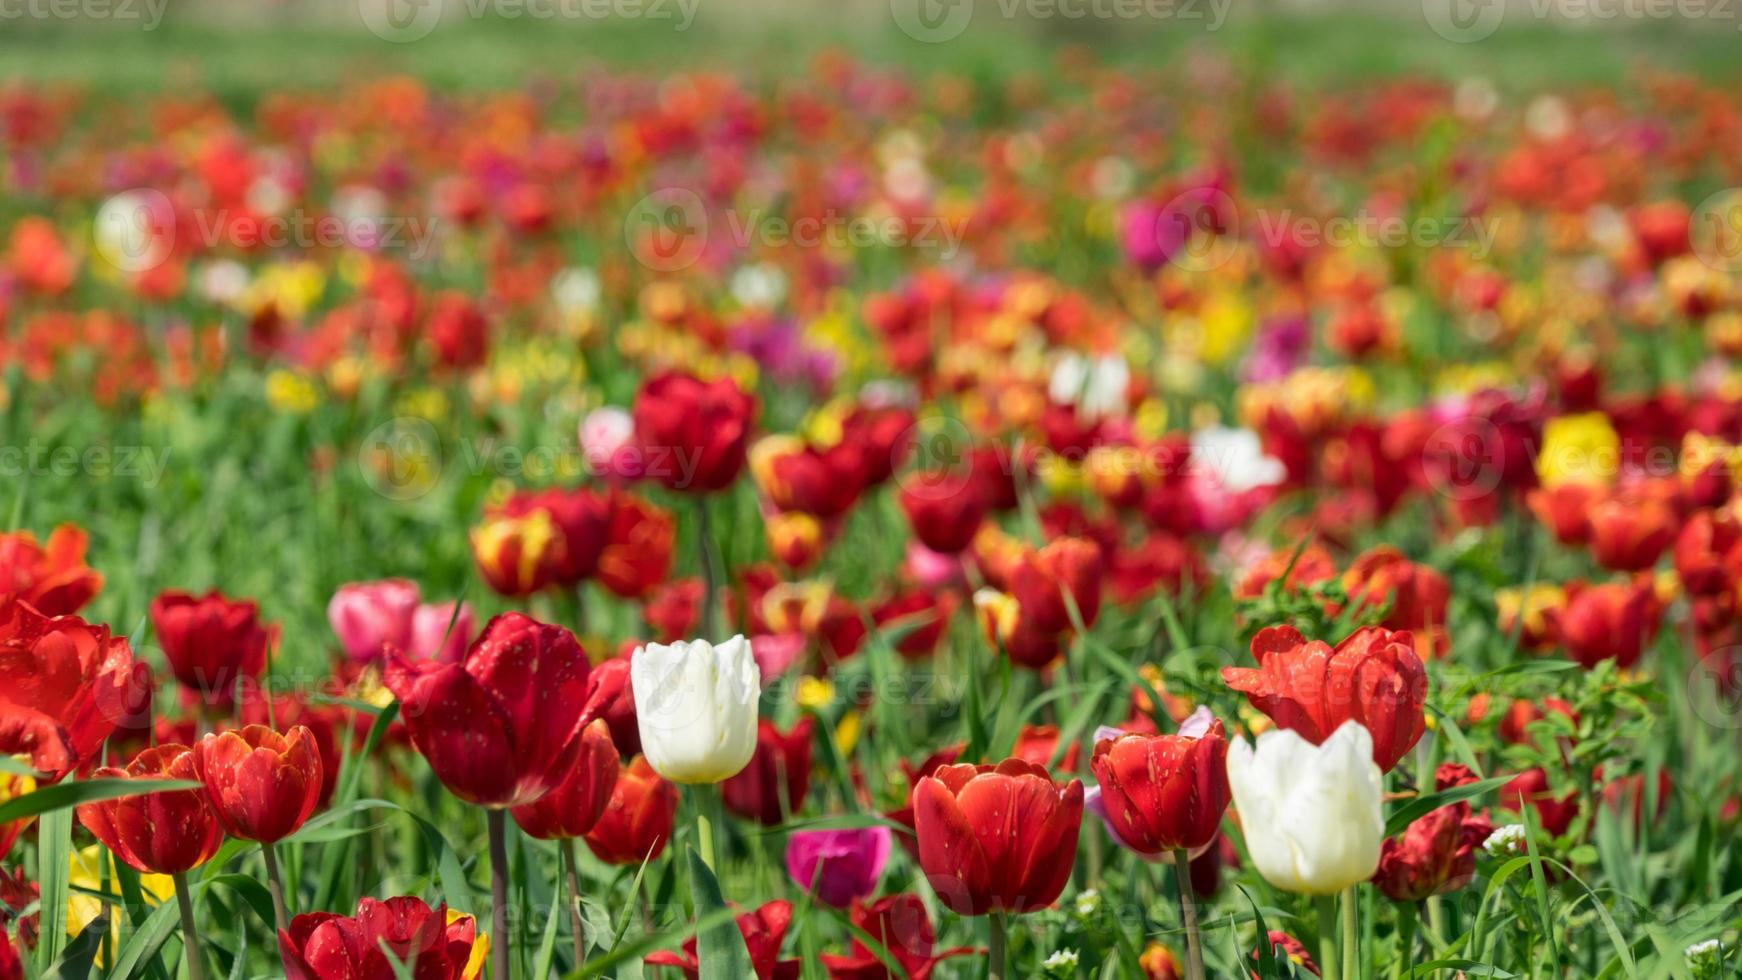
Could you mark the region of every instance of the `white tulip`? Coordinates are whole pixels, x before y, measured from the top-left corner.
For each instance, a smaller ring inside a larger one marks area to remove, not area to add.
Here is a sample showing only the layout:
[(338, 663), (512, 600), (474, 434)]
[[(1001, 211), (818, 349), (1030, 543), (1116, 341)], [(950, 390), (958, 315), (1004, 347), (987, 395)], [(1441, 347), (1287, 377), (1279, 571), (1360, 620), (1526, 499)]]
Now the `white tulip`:
[(1273, 729), (1258, 736), (1256, 749), (1242, 737), (1234, 739), (1227, 758), (1230, 785), (1249, 853), (1260, 874), (1276, 888), (1313, 895), (1333, 895), (1370, 878), (1377, 869), (1384, 832), (1381, 772), (1372, 760), (1371, 733), (1355, 721), (1347, 721), (1318, 747), (1291, 730)]
[(741, 635), (715, 646), (705, 640), (641, 646), (631, 656), (631, 679), (643, 751), (651, 767), (666, 779), (683, 784), (717, 783), (738, 773), (747, 765), (756, 749), (760, 671), (748, 641)]

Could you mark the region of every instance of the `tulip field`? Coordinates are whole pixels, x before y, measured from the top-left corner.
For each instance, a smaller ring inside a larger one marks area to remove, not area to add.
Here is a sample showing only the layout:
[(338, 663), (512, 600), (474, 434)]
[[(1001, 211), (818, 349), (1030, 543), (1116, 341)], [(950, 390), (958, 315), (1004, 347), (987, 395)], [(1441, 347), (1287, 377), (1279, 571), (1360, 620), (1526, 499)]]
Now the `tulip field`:
[(1729, 22), (1570, 27), (1440, 17), (1438, 0), (1338, 21), (1175, 3), (1149, 49), (1110, 2), (1049, 25), (1049, 5), (875, 3), (847, 27), (758, 26), (695, 2), (633, 4), (640, 26), (556, 23), (600, 14), (561, 4), (525, 23), (433, 1), (392, 18), (359, 0), (360, 22), (308, 28), (294, 3), (187, 25), (29, 26), (23, 5), (0, 12), (0, 800), (0, 980), (621, 980), (1660, 978), (1742, 977), (1742, 180), (1742, 105)]

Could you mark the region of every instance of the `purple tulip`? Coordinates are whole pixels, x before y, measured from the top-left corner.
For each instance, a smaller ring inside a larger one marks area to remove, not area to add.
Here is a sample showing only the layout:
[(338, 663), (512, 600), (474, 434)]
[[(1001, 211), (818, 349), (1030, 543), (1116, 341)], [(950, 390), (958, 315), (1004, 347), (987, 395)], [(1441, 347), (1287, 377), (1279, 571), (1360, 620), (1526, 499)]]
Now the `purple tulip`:
[(789, 836), (786, 852), (786, 863), (789, 874), (801, 888), (814, 889), (815, 896), (828, 905), (845, 908), (856, 898), (868, 897), (873, 893), (891, 852), (892, 836), (888, 827), (880, 825), (866, 828), (833, 830), (797, 831)]

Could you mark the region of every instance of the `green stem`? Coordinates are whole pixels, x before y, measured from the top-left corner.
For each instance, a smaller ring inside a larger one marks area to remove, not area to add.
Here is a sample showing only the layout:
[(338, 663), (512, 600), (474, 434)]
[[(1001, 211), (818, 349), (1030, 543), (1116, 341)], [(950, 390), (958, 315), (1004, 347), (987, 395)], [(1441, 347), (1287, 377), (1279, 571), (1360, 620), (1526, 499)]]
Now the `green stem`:
[(579, 879), (575, 840), (571, 838), (561, 841), (560, 856), (564, 871), (564, 883), (569, 896), (571, 924), (573, 939), (574, 969), (579, 969), (585, 961), (586, 944), (584, 919)]
[(187, 971), (189, 980), (206, 980), (202, 950), (194, 918), (192, 901), (185, 873), (176, 873), (172, 877), (180, 917)]
[(1359, 945), (1358, 940), (1359, 924), (1357, 888), (1353, 886), (1343, 892), (1342, 901), (1342, 929), (1343, 937), (1340, 950), (1343, 960), (1343, 980), (1356, 980), (1359, 973)]
[(1336, 909), (1336, 897), (1331, 895), (1313, 897), (1317, 915), (1319, 938), (1319, 959), (1318, 964), (1322, 977), (1332, 980), (1341, 976), (1337, 934)]
[(695, 803), (695, 817), (698, 848), (703, 862), (718, 878), (714, 833), (715, 829), (709, 805), (709, 796), (713, 791), (713, 786), (696, 786), (693, 791), (693, 799)]
[(273, 843), (262, 842), (262, 854), (264, 859), (268, 888), (273, 904), (276, 930), (287, 931), (289, 920), (281, 876)]
[(1398, 904), (1399, 948), (1393, 975), (1399, 977), (1413, 970), (1415, 937), (1419, 915), (1419, 905), (1415, 901)]
[(1205, 976), (1198, 928), (1195, 897), (1192, 893), (1189, 868), (1190, 858), (1188, 851), (1182, 848), (1173, 852), (1175, 874), (1186, 937), (1187, 955), (1187, 975), (1190, 980), (1205, 980)]
[(488, 845), (491, 863), (492, 917), (491, 955), (493, 980), (511, 980), (510, 940), (507, 897), (508, 865), (506, 849), (506, 811), (499, 808), (491, 808), (486, 811), (487, 819)]
[(990, 935), (988, 949), (989, 980), (1008, 980), (1009, 976), (1007, 969), (1007, 926), (1005, 914), (997, 909), (989, 913)]

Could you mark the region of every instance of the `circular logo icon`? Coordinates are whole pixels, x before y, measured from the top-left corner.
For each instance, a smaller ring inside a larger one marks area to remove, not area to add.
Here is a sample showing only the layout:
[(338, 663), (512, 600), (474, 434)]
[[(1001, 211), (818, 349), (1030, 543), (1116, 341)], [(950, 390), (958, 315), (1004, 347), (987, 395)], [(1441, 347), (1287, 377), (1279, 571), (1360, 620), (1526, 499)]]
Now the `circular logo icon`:
[(357, 463), (364, 482), (379, 495), (390, 500), (405, 501), (417, 499), (428, 493), (440, 479), (443, 469), (442, 449), (438, 431), (429, 420), (412, 415), (392, 419), (372, 429), (359, 446)]
[(153, 188), (136, 188), (113, 195), (101, 205), (94, 218), (93, 229), (96, 251), (108, 263), (121, 272), (135, 274), (156, 268), (169, 258), (173, 250), (176, 233), (176, 220), (173, 206), (165, 194)]
[(1421, 0), (1425, 20), (1434, 33), (1446, 40), (1455, 43), (1475, 43), (1487, 38), (1496, 32), (1504, 19), (1506, 0)]
[(1422, 449), (1423, 470), (1429, 484), (1439, 493), (1453, 500), (1466, 501), (1480, 498), (1494, 492), (1503, 477), (1506, 460), (1505, 446), (1499, 430), (1485, 418), (1469, 417), (1448, 423), (1437, 430), (1428, 438)]
[(973, 17), (974, 0), (890, 0), (891, 15), (900, 30), (913, 39), (925, 43), (943, 43), (960, 36), (968, 27)]
[(1231, 196), (1219, 189), (1200, 187), (1182, 192), (1170, 200), (1154, 217), (1154, 238), (1165, 250), (1170, 264), (1189, 271), (1207, 271), (1225, 264), (1234, 254), (1239, 232), (1238, 210)]
[(676, 272), (693, 265), (701, 256), (708, 239), (708, 217), (705, 205), (700, 196), (687, 188), (669, 187), (649, 193), (634, 204), (625, 219), (624, 230), (626, 242), (632, 254), (645, 266), (657, 272)]
[(1694, 662), (1687, 679), (1687, 692), (1689, 703), (1696, 716), (1713, 728), (1731, 731), (1742, 729), (1742, 647), (1725, 647), (1712, 650)]
[(1689, 228), (1690, 245), (1695, 255), (1708, 266), (1719, 271), (1735, 273), (1742, 270), (1742, 189), (1728, 188), (1708, 196), (1695, 208), (1690, 217)]
[(902, 491), (918, 499), (935, 500), (949, 499), (962, 492), (971, 482), (974, 467), (973, 441), (968, 429), (961, 420), (947, 416), (936, 416), (917, 420), (897, 442), (895, 463), (911, 460), (909, 468), (898, 476), (897, 482)]
[(428, 36), (441, 20), (443, 0), (358, 0), (361, 18), (369, 31), (380, 39), (395, 43), (409, 43)]

